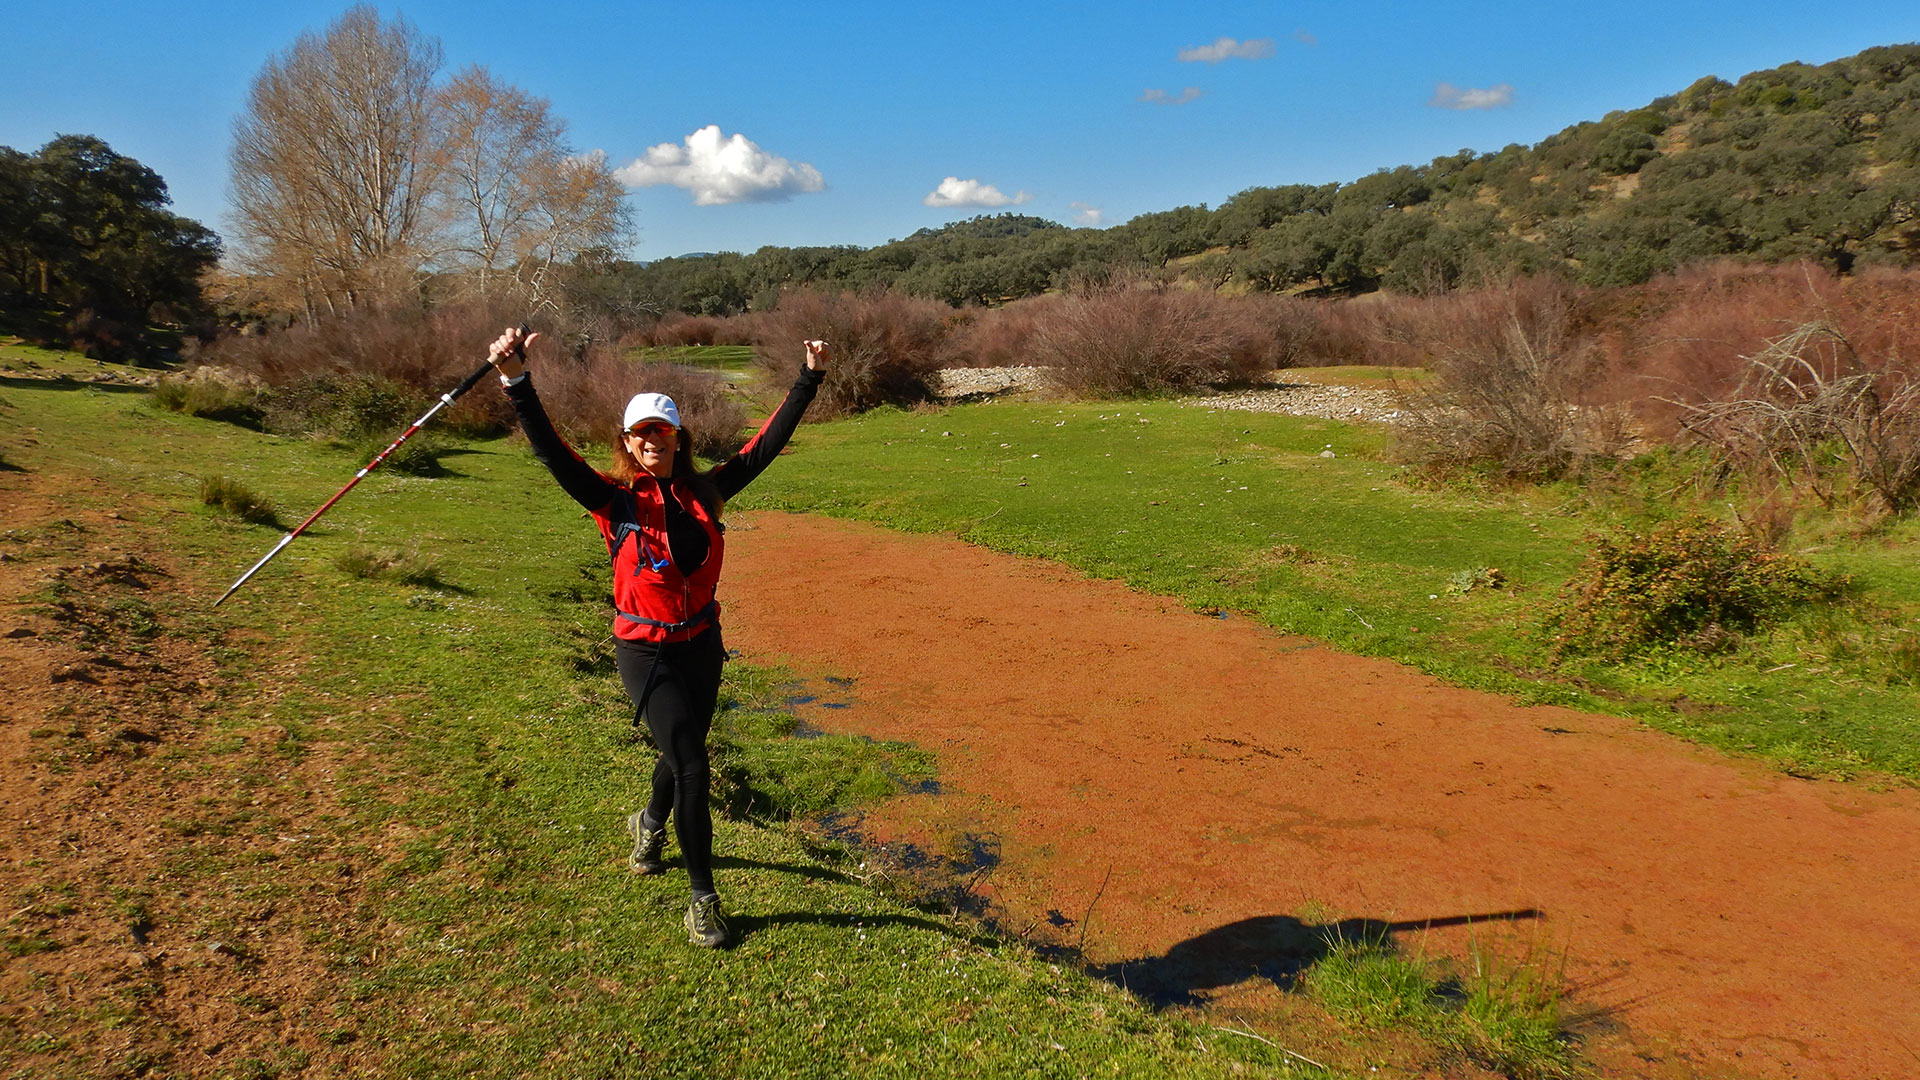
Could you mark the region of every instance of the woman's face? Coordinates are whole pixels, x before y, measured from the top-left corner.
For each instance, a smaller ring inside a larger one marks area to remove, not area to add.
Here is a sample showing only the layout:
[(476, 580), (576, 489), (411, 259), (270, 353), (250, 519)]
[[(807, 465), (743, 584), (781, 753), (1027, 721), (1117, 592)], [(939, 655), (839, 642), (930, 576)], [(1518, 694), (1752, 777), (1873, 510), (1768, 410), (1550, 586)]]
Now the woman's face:
[(664, 421), (653, 420), (637, 424), (623, 435), (627, 449), (647, 473), (657, 478), (666, 478), (672, 474), (674, 456), (677, 450), (678, 430)]

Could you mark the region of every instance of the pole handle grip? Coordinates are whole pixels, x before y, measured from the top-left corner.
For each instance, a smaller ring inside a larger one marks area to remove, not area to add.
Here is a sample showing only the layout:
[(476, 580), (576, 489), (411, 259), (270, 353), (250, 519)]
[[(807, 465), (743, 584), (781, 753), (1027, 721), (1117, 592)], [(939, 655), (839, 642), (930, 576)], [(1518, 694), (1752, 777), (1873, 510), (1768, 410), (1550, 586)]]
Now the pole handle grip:
[[(448, 395), (448, 401), (457, 400), (471, 389), (494, 367), (490, 358), (454, 388)], [(523, 323), (519, 329), (523, 340), (530, 332), (529, 326)], [(525, 351), (523, 346), (516, 350), (521, 360), (525, 362)]]

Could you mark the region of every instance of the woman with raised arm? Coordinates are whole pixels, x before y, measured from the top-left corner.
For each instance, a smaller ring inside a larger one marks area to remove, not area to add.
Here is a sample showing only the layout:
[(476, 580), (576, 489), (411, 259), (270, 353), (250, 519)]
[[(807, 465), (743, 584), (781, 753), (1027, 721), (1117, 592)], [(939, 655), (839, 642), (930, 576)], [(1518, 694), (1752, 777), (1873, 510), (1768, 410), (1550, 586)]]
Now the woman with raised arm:
[(715, 593), (724, 553), (723, 504), (761, 473), (786, 444), (822, 381), (828, 352), (825, 341), (805, 341), (805, 364), (781, 405), (740, 452), (704, 473), (694, 468), (688, 433), (671, 398), (650, 392), (634, 396), (625, 407), (609, 473), (600, 473), (581, 459), (553, 429), (524, 367), (525, 349), (540, 337), (510, 327), (490, 346), (490, 355), (536, 457), (547, 467), (563, 490), (591, 514), (607, 545), (613, 566), (614, 638), (620, 677), (660, 751), (647, 805), (626, 820), (634, 841), (628, 867), (639, 874), (665, 871), (666, 824), (673, 822), (690, 881), (691, 900), (683, 923), (693, 944), (709, 947), (724, 945), (729, 938), (712, 874), (707, 736), (715, 708), (724, 658)]

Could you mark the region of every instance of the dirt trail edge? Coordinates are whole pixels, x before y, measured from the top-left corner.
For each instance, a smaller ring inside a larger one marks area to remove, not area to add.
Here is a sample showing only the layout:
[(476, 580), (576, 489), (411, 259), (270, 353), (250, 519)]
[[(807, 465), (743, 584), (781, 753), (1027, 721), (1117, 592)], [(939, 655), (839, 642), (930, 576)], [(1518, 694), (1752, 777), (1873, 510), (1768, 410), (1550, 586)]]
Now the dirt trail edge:
[(1390, 662), (1350, 656), (1237, 619), (1217, 619), (1037, 560), (998, 555), (957, 542), (813, 517), (758, 512), (737, 514), (725, 600), (727, 643), (753, 660), (853, 678), (847, 701), (804, 712), (819, 727), (912, 741), (938, 753), (944, 791), (894, 800), (866, 828), (932, 842), (968, 833), (999, 845), (990, 896), (1017, 929), (1032, 924), (1138, 988), (1185, 1001), (1298, 964), (1284, 954), (1315, 937), (1308, 914), (1401, 932), (1428, 950), (1463, 954), (1472, 942), (1529, 942), (1563, 954), (1576, 1005), (1604, 1011), (1613, 1030), (1602, 1064), (1629, 1075), (1890, 1078), (1920, 1074), (1915, 1018), (1920, 1016), (1920, 797), (1795, 779), (1608, 718), (1465, 691)]

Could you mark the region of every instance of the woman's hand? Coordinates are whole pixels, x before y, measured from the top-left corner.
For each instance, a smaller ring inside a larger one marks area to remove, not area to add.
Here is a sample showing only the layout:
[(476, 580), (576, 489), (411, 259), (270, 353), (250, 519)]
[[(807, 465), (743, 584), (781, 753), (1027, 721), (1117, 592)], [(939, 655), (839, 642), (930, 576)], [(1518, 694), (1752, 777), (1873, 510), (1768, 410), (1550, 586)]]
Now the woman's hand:
[(525, 369), (524, 362), (526, 349), (541, 336), (538, 332), (524, 335), (519, 327), (508, 327), (489, 347), (489, 360), (504, 378), (510, 379), (519, 376)]
[(810, 340), (803, 342), (806, 354), (806, 366), (809, 370), (820, 371), (825, 369), (829, 353), (829, 346), (827, 342), (822, 340)]

